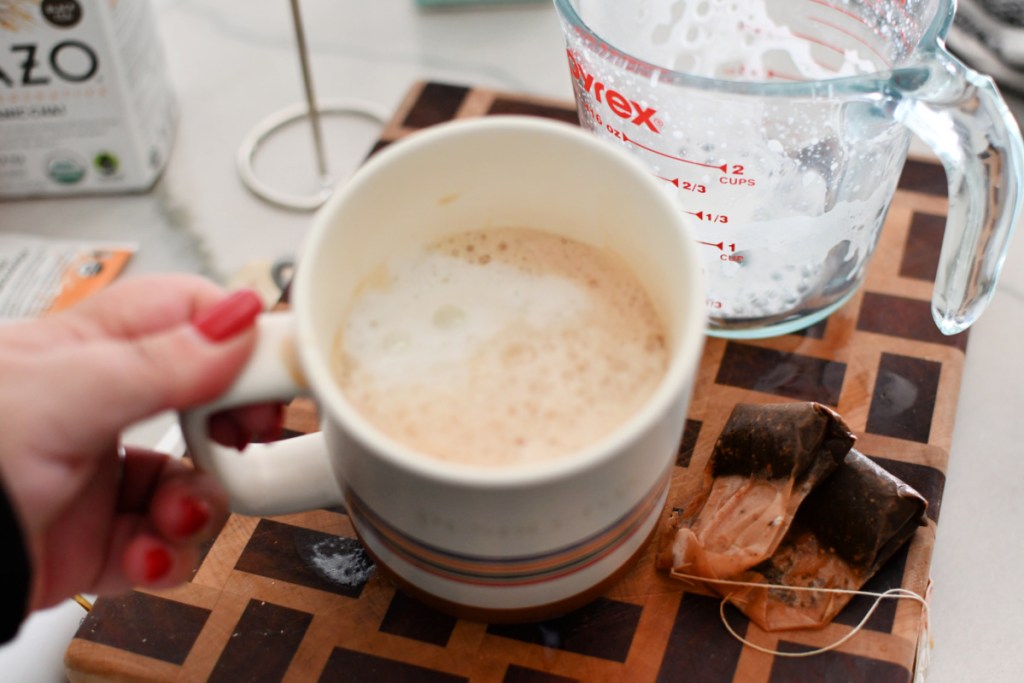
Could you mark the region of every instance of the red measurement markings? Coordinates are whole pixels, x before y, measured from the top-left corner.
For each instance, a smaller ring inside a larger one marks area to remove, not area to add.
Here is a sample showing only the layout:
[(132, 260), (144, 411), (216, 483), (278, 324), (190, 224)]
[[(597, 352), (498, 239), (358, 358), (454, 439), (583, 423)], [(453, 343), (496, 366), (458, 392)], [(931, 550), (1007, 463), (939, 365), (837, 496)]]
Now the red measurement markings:
[(697, 243), (700, 244), (718, 249), (719, 251), (732, 253), (736, 252), (736, 243), (725, 243), (723, 240), (717, 243), (713, 243), (705, 241), (697, 240)]
[(724, 243), (724, 241), (714, 243), (698, 240), (697, 243), (706, 246), (714, 248), (721, 252), (718, 259), (724, 262), (730, 262), (742, 265), (745, 261), (745, 256), (741, 253), (737, 254), (736, 243)]
[[(809, 17), (811, 21), (817, 23), (835, 31), (866, 47), (869, 50), (887, 67), (891, 67), (892, 63), (888, 56), (881, 52), (873, 45), (844, 27), (824, 20), (816, 17)], [(845, 54), (845, 51), (840, 49), (833, 45), (820, 42), (823, 45), (832, 49), (841, 54)]]
[[(885, 36), (879, 31), (877, 27), (870, 24), (857, 14), (847, 9), (834, 5), (826, 0), (808, 0), (809, 3), (825, 8), (830, 11), (846, 16), (863, 25), (882, 40), (886, 40)], [(904, 49), (909, 51), (912, 47), (903, 29), (897, 26), (899, 36), (902, 40)], [(888, 6), (887, 2), (880, 3), (876, 1), (868, 4), (874, 5), (877, 14), (881, 17), (885, 17), (888, 13), (880, 5)], [(887, 66), (892, 66), (891, 61), (861, 39), (858, 39), (879, 56)], [(902, 14), (911, 24), (915, 23), (907, 13), (904, 3), (900, 1), (900, 9)], [(840, 31), (851, 37), (855, 37), (845, 31)], [(811, 18), (824, 24), (830, 25), (823, 21)]]
[[(719, 185), (736, 187), (740, 188), (744, 187), (751, 188), (756, 185), (756, 180), (752, 178), (743, 177), (745, 169), (741, 166), (734, 166), (734, 170), (731, 174), (719, 177)], [(704, 184), (683, 180), (679, 178), (670, 178), (656, 175), (656, 177), (675, 186), (678, 189), (705, 195), (708, 191), (708, 186)]]
[(706, 168), (719, 170), (724, 173), (728, 173), (728, 164), (724, 163), (718, 165), (708, 164), (672, 155), (647, 146), (634, 139), (628, 137), (625, 133), (621, 133), (619, 137), (625, 142), (633, 145), (652, 153), (678, 162)]
[(701, 221), (714, 223), (725, 224), (729, 222), (728, 216), (723, 214), (717, 214), (705, 211), (696, 211), (698, 212), (686, 211), (684, 212), (693, 215)]
[(660, 179), (670, 183), (678, 189), (704, 195), (708, 191), (706, 185), (689, 181), (682, 180), (678, 178), (668, 178), (660, 176), (655, 176)]
[[(723, 68), (721, 72), (723, 76), (747, 80), (758, 80), (762, 79), (761, 75), (756, 72), (748, 72), (744, 64), (737, 67)], [(763, 80), (782, 80), (800, 82), (808, 80), (801, 76), (783, 72), (774, 69), (768, 68), (764, 70)]]
[[(753, 178), (740, 177), (745, 175), (745, 166), (740, 164), (709, 164), (669, 154), (648, 146), (631, 138), (623, 131), (617, 129), (609, 124), (604, 127), (614, 137), (626, 143), (662, 157), (690, 165), (721, 171), (724, 175), (719, 178), (719, 184), (728, 185), (753, 187), (757, 183)], [(702, 194), (708, 193), (708, 186), (702, 183), (684, 180), (676, 177), (655, 176), (670, 183), (681, 190)]]

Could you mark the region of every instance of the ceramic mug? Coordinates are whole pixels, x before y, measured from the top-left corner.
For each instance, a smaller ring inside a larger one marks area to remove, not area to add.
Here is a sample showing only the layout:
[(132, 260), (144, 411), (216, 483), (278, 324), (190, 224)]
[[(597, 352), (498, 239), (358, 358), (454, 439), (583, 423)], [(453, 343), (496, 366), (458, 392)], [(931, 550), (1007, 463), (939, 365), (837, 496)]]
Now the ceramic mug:
[[(305, 243), (290, 293), (290, 311), (264, 314), (257, 321), (258, 345), (248, 365), (231, 389), (217, 401), (181, 415), (185, 439), (198, 466), (215, 474), (229, 492), (234, 512), (264, 516), (344, 504), (366, 550), (385, 573), (410, 594), (457, 615), (496, 622), (550, 616), (583, 604), (605, 590), (639, 552), (655, 528), (664, 505), (704, 339), (704, 296), (693, 236), (682, 216), (647, 171), (628, 155), (570, 125), (529, 117), (505, 116), (446, 123), (411, 135), (378, 152), (318, 212)], [(415, 451), (376, 429), (354, 409), (332, 375), (331, 353), (346, 308), (360, 282), (397, 250), (432, 242), (446, 235), (495, 226), (534, 228), (612, 250), (629, 264), (651, 297), (666, 326), (669, 361), (664, 376), (646, 403), (608, 436), (576, 452), (538, 462), (484, 468), (444, 461)], [(315, 397), (321, 421), (321, 432), (275, 443), (250, 445), (241, 453), (210, 442), (207, 416), (226, 407), (303, 395)]]

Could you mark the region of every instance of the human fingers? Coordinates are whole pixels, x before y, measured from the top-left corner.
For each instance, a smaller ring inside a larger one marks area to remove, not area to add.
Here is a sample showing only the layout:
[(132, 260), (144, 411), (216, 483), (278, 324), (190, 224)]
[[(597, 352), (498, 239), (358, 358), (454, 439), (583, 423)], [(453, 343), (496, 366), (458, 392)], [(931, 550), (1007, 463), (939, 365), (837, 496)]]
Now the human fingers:
[[(201, 544), (215, 536), (229, 517), (229, 503), (227, 495), (212, 476), (196, 470), (184, 462), (142, 449), (126, 448), (122, 484), (118, 508), (122, 515), (112, 552), (120, 557), (120, 570), (126, 585), (159, 588), (171, 586), (187, 579), (195, 567)], [(117, 587), (118, 580), (116, 572), (113, 577), (108, 577), (108, 585)]]
[(199, 547), (192, 544), (177, 544), (169, 542), (157, 534), (139, 533), (129, 538), (121, 555), (121, 571), (127, 586), (155, 589), (169, 588), (187, 581), (196, 567), (199, 556)]
[(168, 588), (188, 580), (197, 566), (202, 544), (198, 537), (186, 540), (171, 540), (155, 529), (148, 515), (136, 513), (122, 513), (115, 519), (106, 543), (95, 549), (103, 553), (94, 560), (99, 565), (96, 572), (84, 573), (69, 564), (66, 557), (62, 564), (61, 574), (44, 594), (35, 596), (34, 609), (49, 607), (77, 592), (92, 593), (100, 595), (117, 595), (134, 588)]
[(176, 467), (170, 465), (153, 493), (148, 510), (148, 518), (154, 530), (171, 543), (198, 545), (216, 535), (229, 517), (229, 500), (227, 494), (212, 475), (175, 463)]
[(211, 416), (209, 422), (209, 430), (210, 438), (223, 445), (243, 449), (248, 443), (271, 441), (280, 437), (284, 419), (284, 405), (280, 403), (264, 403), (216, 413)]
[(116, 509), (119, 514), (138, 514), (148, 518), (154, 529), (170, 540), (193, 540), (200, 542), (210, 537), (220, 529), (230, 513), (228, 496), (213, 476), (196, 469), (185, 461), (145, 449), (128, 446), (124, 450), (121, 480)]
[(88, 414), (78, 416), (79, 430), (89, 430), (94, 437), (119, 431), (128, 425), (164, 410), (188, 408), (211, 400), (226, 390), (245, 364), (256, 340), (251, 327), (262, 308), (262, 302), (256, 293), (249, 290), (239, 290), (200, 312), (187, 322), (151, 334), (125, 339), (105, 339), (81, 344), (65, 355), (77, 366), (63, 374), (60, 399), (82, 407)]
[(178, 273), (149, 276), (140, 276), (120, 279), (67, 310), (52, 316), (52, 321), (71, 326), (87, 335), (98, 333), (111, 337), (131, 338), (155, 333), (190, 321), (225, 298), (227, 294), (219, 285), (198, 275)]

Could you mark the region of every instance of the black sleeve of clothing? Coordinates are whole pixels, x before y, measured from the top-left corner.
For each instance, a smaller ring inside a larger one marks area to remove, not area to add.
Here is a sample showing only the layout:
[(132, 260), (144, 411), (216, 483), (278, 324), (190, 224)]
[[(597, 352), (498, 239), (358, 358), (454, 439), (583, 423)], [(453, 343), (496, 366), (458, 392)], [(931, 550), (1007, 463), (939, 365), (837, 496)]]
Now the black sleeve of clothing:
[(30, 568), (28, 556), (18, 519), (8, 500), (2, 481), (0, 481), (0, 548), (4, 548), (0, 560), (0, 643), (6, 642), (16, 635), (25, 616), (30, 586)]

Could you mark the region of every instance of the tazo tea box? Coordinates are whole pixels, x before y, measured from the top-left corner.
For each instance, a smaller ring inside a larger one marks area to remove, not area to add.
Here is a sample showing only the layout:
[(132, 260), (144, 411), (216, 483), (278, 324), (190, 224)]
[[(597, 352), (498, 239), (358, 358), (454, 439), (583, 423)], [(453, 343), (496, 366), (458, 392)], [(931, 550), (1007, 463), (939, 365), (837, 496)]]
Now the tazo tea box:
[(0, 0), (0, 198), (136, 191), (149, 189), (167, 164), (177, 119), (177, 110), (150, 0)]

